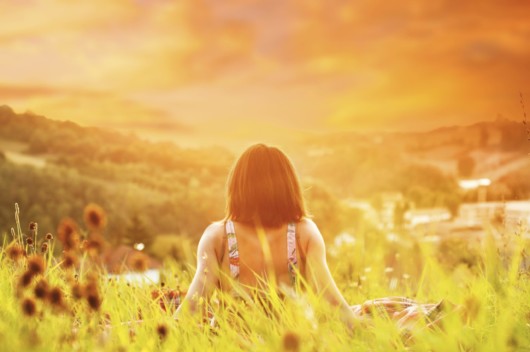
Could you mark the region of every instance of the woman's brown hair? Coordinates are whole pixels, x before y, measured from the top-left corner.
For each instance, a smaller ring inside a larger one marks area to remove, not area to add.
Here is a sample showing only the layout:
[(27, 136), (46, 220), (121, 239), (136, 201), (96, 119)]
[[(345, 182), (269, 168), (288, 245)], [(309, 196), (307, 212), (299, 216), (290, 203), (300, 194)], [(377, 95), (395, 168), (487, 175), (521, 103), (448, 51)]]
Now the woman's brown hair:
[(299, 179), (290, 160), (280, 149), (262, 144), (257, 144), (248, 148), (239, 158), (230, 172), (227, 185), (227, 196), (226, 219), (268, 227), (277, 227), (292, 221), (300, 221), (307, 213), (301, 191)]

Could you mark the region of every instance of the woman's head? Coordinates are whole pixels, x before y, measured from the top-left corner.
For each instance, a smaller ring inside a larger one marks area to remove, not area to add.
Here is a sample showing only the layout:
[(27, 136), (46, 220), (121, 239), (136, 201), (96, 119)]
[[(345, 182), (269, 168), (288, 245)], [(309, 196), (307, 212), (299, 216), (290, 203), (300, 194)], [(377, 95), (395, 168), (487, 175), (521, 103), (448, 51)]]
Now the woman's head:
[(248, 148), (239, 158), (230, 173), (227, 186), (227, 219), (248, 223), (258, 224), (267, 227), (277, 227), (288, 222), (301, 220), (306, 214), (305, 204), (301, 192), (300, 183), (292, 164), (286, 155), (279, 149), (261, 144), (257, 144)]

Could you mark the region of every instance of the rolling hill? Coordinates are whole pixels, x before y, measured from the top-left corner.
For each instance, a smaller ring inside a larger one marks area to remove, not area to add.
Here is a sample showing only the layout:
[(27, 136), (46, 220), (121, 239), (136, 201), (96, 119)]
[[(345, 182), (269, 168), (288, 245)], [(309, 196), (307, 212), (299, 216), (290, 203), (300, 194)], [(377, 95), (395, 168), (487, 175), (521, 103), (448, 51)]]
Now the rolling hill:
[[(53, 232), (62, 217), (69, 216), (81, 222), (83, 206), (91, 202), (99, 203), (111, 215), (106, 235), (109, 240), (118, 242), (135, 232), (147, 232), (151, 234), (172, 233), (198, 238), (209, 222), (222, 218), (224, 206), (224, 184), (235, 155), (223, 147), (183, 148), (173, 143), (147, 141), (137, 136), (91, 127), (83, 127), (68, 121), (56, 121), (30, 113), (16, 114), (8, 106), (0, 106), (0, 231), (8, 232), (13, 223), (13, 204), (19, 202), (24, 222), (38, 220), (42, 231)], [(399, 192), (418, 207), (446, 206), (454, 210), (465, 199), (476, 199), (473, 194), (463, 194), (458, 187), (458, 162), (463, 156), (474, 161), (469, 177), (489, 177), (493, 182), (488, 196), (492, 199), (521, 199), (530, 197), (530, 168), (528, 156), (529, 145), (522, 124), (502, 119), (466, 126), (453, 126), (422, 133), (364, 134), (351, 132), (324, 134), (301, 140), (285, 140), (284, 147), (301, 173), (308, 205), (321, 220), (322, 227), (339, 231), (342, 214), (340, 210), (341, 199), (374, 199), (384, 192)]]

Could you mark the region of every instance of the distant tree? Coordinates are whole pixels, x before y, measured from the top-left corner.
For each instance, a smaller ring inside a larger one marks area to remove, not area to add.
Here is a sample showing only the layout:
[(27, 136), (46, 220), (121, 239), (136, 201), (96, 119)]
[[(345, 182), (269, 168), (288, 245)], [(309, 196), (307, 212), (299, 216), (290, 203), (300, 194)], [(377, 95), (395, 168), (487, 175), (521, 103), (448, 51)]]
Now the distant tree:
[(388, 181), (398, 190), (404, 193), (406, 193), (416, 186), (424, 187), (432, 191), (453, 192), (457, 187), (455, 180), (447, 176), (438, 168), (430, 165), (414, 164), (409, 165), (405, 164), (397, 172), (392, 175), (393, 177), (391, 181)]
[(46, 135), (45, 131), (41, 131), (37, 130), (36, 132), (35, 130), (29, 140), (29, 146), (28, 151), (31, 153), (45, 153), (47, 152), (48, 142), (48, 138)]
[(480, 137), (479, 144), (480, 142), (480, 147), (485, 147), (488, 145), (489, 139), (489, 135), (487, 127), (484, 126), (480, 128)]
[(461, 196), (457, 193), (451, 193), (449, 194), (445, 194), (443, 198), (443, 205), (448, 208), (451, 213), (452, 216), (455, 217), (458, 215), (459, 210), (462, 200)]
[(11, 117), (15, 115), (14, 111), (8, 106), (6, 105), (1, 105), (0, 108), (0, 117)]
[(405, 218), (405, 213), (409, 210), (410, 206), (408, 202), (405, 202), (401, 201), (396, 204), (394, 208), (394, 227), (400, 230), (403, 226)]
[(412, 201), (415, 206), (419, 208), (431, 207), (435, 205), (435, 194), (431, 188), (418, 185), (410, 187), (406, 194), (407, 198)]
[(339, 200), (324, 186), (320, 184), (312, 184), (306, 191), (304, 195), (305, 195), (310, 213), (314, 216), (314, 220), (319, 226), (325, 239), (331, 240), (343, 230), (343, 222), (342, 209)]
[(374, 210), (379, 213), (380, 212), (382, 211), (383, 207), (383, 202), (381, 194), (379, 194), (379, 193), (372, 197), (370, 202)]
[(145, 246), (145, 248), (149, 248), (153, 242), (154, 238), (147, 227), (146, 222), (139, 214), (134, 214), (131, 218), (125, 234), (123, 237), (123, 243), (129, 245), (133, 245), (137, 243), (143, 243)]
[(458, 173), (460, 177), (469, 177), (473, 174), (475, 167), (475, 163), (474, 159), (470, 156), (468, 155), (464, 155), (458, 159)]
[(520, 127), (518, 123), (512, 122), (505, 122), (500, 126), (501, 132), (501, 139), (500, 143), (503, 150), (509, 151), (516, 150), (522, 148), (525, 144), (526, 140), (525, 129)]

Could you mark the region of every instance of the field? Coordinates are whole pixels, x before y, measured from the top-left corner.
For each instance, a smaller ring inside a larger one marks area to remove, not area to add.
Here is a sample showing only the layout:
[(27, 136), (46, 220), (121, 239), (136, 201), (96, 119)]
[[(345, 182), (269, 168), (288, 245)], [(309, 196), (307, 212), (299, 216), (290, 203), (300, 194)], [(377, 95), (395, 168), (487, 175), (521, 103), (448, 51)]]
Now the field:
[[(0, 298), (4, 305), (0, 313), (0, 335), (3, 350), (18, 351), (96, 350), (107, 351), (195, 350), (318, 351), (362, 350), (379, 351), (403, 350), (422, 351), (530, 351), (530, 288), (525, 258), (528, 247), (520, 233), (502, 233), (496, 240), (493, 233), (480, 241), (470, 242), (460, 239), (448, 239), (437, 245), (422, 241), (419, 237), (403, 234), (396, 238), (377, 237), (368, 230), (358, 233), (353, 241), (328, 246), (330, 267), (341, 290), (351, 305), (384, 296), (407, 296), (421, 302), (444, 302), (438, 323), (430, 326), (421, 318), (401, 327), (384, 314), (365, 321), (351, 330), (341, 322), (336, 312), (312, 292), (297, 293), (287, 290), (285, 300), (280, 300), (272, 282), (264, 294), (268, 297), (267, 305), (244, 304), (216, 294), (210, 305), (216, 320), (216, 326), (186, 316), (175, 322), (172, 318), (176, 295), (187, 287), (194, 272), (194, 263), (166, 261), (161, 271), (162, 279), (160, 284), (133, 285), (116, 278), (110, 279), (98, 264), (99, 243), (97, 233), (104, 224), (99, 217), (89, 218), (84, 227), (64, 220), (57, 234), (40, 234), (36, 224), (13, 224), (12, 243), (4, 243), (0, 256)], [(139, 253), (129, 264), (132, 269), (139, 271), (145, 270), (145, 258)], [(51, 256), (56, 245), (67, 249), (60, 258)]]
[[(469, 156), (477, 162), (471, 177), (493, 177), (487, 200), (518, 200), (530, 198), (526, 145), (509, 143), (521, 132), (519, 124), (503, 121), (464, 127), (456, 139), (453, 129), (429, 133), (386, 136), (393, 145), (392, 149), (368, 136), (358, 138), (353, 134), (319, 136), (288, 147), (301, 174), (308, 206), (327, 243), (329, 266), (340, 289), (351, 305), (382, 297), (404, 296), (422, 303), (444, 302), (435, 325), (421, 317), (407, 325), (383, 314), (364, 320), (350, 331), (323, 299), (302, 287), (296, 295), (270, 284), (263, 294), (268, 299), (264, 305), (245, 304), (217, 294), (209, 305), (215, 317), (215, 326), (184, 316), (177, 322), (171, 316), (195, 272), (194, 248), (201, 232), (209, 222), (222, 217), (223, 193), (226, 176), (235, 156), (230, 151), (218, 148), (185, 149), (173, 144), (158, 144), (104, 130), (87, 128), (30, 114), (16, 114), (10, 110), (1, 115), (0, 146), (5, 160), (0, 159), (0, 246), (0, 298), (5, 306), (0, 312), (0, 335), (3, 350), (22, 351), (89, 350), (114, 351), (188, 350), (327, 351), (355, 350), (382, 351), (481, 351), (530, 350), (529, 246), (526, 228), (508, 229), (496, 217), (487, 228), (434, 234), (430, 226), (411, 232), (395, 211), (390, 214), (396, 226), (390, 231), (377, 226), (389, 196), (400, 194), (402, 200), (420, 210), (443, 206), (456, 212), (461, 202), (477, 200), (477, 193), (461, 193), (456, 182), (457, 158)], [(144, 252), (159, 260), (160, 283), (132, 284), (102, 268), (103, 247), (129, 246), (140, 241), (147, 246), (143, 252), (135, 252), (120, 269), (143, 273), (148, 267)], [(99, 223), (84, 215), (87, 204), (96, 202), (109, 213)], [(369, 219), (349, 203), (366, 206), (379, 215)], [(20, 206), (16, 222), (12, 210), (16, 201)], [(466, 138), (473, 133), (489, 138)], [(286, 299), (277, 298), (278, 289)]]
[[(530, 347), (530, 65), (530, 1), (325, 1), (265, 0), (242, 1), (148, 0), (121, 1), (3, 0), (0, 9), (0, 155), (0, 351), (529, 351)], [(220, 227), (210, 237), (211, 223), (228, 218), (235, 220), (239, 243)], [(241, 262), (239, 282), (219, 280), (212, 273), (222, 266), (221, 275), (233, 276)], [(298, 219), (294, 253), (292, 232), (274, 226)], [(293, 252), (302, 271), (293, 279)], [(254, 228), (246, 223), (259, 223), (266, 229)], [(215, 281), (221, 289), (211, 294)]]

